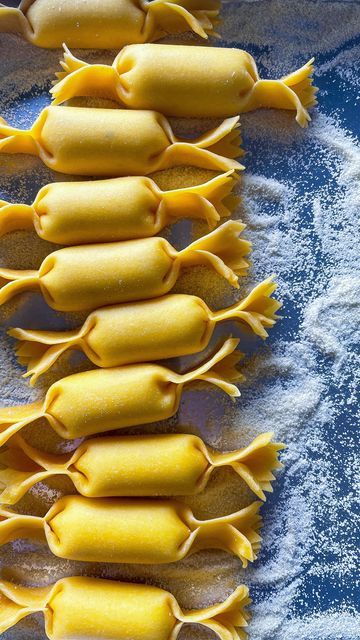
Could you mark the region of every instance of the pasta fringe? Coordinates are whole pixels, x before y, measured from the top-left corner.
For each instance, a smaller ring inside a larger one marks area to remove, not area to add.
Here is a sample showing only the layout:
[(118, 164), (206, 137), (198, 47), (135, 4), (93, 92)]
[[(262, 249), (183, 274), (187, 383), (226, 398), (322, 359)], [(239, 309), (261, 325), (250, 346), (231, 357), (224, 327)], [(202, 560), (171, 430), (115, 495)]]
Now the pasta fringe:
[[(214, 632), (220, 640), (246, 640), (247, 635), (243, 628), (247, 626), (250, 616), (247, 607), (251, 602), (248, 588), (244, 585), (240, 585), (223, 603), (217, 604), (201, 610), (182, 610), (177, 606), (175, 612), (176, 617), (180, 620), (182, 624), (199, 624), (206, 627)], [(175, 640), (176, 636), (173, 632), (173, 637), (169, 640)]]
[(0, 503), (7, 505), (14, 505), (36, 484), (56, 475), (71, 475), (69, 468), (76, 460), (78, 454), (54, 455), (40, 451), (30, 445), (19, 435), (15, 435), (0, 453)]
[(4, 445), (9, 439), (27, 425), (39, 419), (44, 416), (44, 406), (42, 401), (26, 405), (5, 408), (0, 408), (0, 446)]
[(195, 186), (160, 192), (166, 218), (173, 218), (183, 217), (192, 218), (202, 218), (206, 220), (210, 228), (214, 228), (216, 224), (221, 218), (230, 216), (239, 201), (238, 196), (231, 194), (238, 179), (234, 170), (231, 170), (219, 175), (205, 183)]
[(258, 285), (241, 301), (226, 309), (215, 312), (211, 312), (211, 318), (217, 322), (228, 320), (236, 319), (240, 320), (249, 325), (253, 332), (264, 339), (268, 337), (268, 333), (265, 328), (271, 328), (279, 317), (275, 313), (283, 305), (275, 299), (271, 298), (272, 293), (276, 290), (277, 284), (273, 282), (275, 276), (271, 276)]
[(178, 253), (178, 259), (183, 266), (196, 265), (207, 263), (221, 276), (225, 278), (233, 287), (239, 288), (238, 280), (238, 276), (245, 276), (249, 267), (249, 262), (245, 257), (251, 252), (251, 243), (239, 237), (246, 225), (238, 221), (227, 221), (215, 230), (203, 237), (195, 241)]
[(168, 376), (169, 381), (182, 385), (194, 381), (204, 381), (213, 384), (221, 389), (231, 397), (235, 398), (240, 396), (240, 392), (234, 384), (231, 384), (232, 381), (244, 381), (244, 376), (237, 370), (236, 366), (243, 355), (241, 352), (235, 351), (239, 341), (238, 339), (229, 338), (224, 343), (211, 358), (201, 365), (185, 374), (177, 374), (173, 372)]
[(265, 492), (273, 492), (271, 482), (276, 479), (272, 472), (276, 469), (284, 467), (279, 461), (278, 452), (285, 448), (284, 444), (271, 442), (273, 435), (272, 431), (258, 435), (247, 447), (236, 451), (221, 453), (207, 449), (207, 456), (210, 463), (213, 467), (227, 466), (231, 466), (234, 470), (248, 486), (261, 500), (266, 501), (266, 497)]
[(0, 152), (4, 153), (12, 154), (21, 153), (39, 156), (38, 146), (31, 130), (22, 130), (10, 125), (0, 116)]
[(20, 204), (15, 204), (9, 203), (3, 200), (0, 200), (0, 237), (10, 232), (21, 229), (34, 229), (33, 217), (34, 213), (32, 205)]
[(292, 73), (283, 77), (279, 80), (265, 80), (259, 79), (255, 84), (249, 97), (249, 110), (259, 107), (267, 107), (281, 109), (296, 110), (296, 120), (301, 127), (306, 127), (311, 119), (307, 109), (317, 104), (315, 96), (318, 90), (313, 84), (313, 80), (312, 75), (314, 71), (314, 58), (311, 58), (304, 66)]
[(92, 327), (92, 321), (88, 319), (84, 322), (83, 326), (79, 329), (61, 332), (53, 331), (40, 331), (15, 328), (9, 330), (8, 334), (19, 341), (15, 351), (19, 363), (27, 367), (27, 371), (22, 377), (30, 377), (30, 386), (34, 386), (40, 376), (51, 368), (61, 355), (65, 352), (72, 349), (82, 349), (82, 340)]
[(9, 7), (4, 5), (0, 2), (0, 32), (13, 33), (20, 33), (26, 35), (29, 29), (29, 25), (27, 20), (22, 11), (18, 8)]
[(44, 519), (41, 517), (27, 515), (23, 515), (1, 509), (0, 510), (0, 545), (4, 545), (12, 541), (20, 538), (24, 538), (39, 541), (46, 541), (44, 527)]
[(253, 562), (256, 558), (261, 545), (261, 536), (258, 534), (262, 526), (262, 519), (258, 512), (262, 503), (254, 501), (251, 505), (235, 513), (205, 521), (199, 521), (192, 516), (190, 524), (196, 527), (195, 531), (196, 535), (187, 554), (192, 554), (204, 549), (221, 549), (237, 556), (241, 560), (243, 568), (247, 567), (249, 561)]
[(116, 90), (116, 82), (117, 74), (112, 66), (101, 64), (89, 64), (73, 55), (64, 42), (63, 47), (64, 53), (60, 63), (63, 70), (55, 73), (56, 78), (53, 82), (53, 87), (49, 90), (52, 97), (52, 105), (58, 105), (67, 101), (75, 96), (98, 96), (116, 101), (121, 103), (121, 100)]
[(30, 588), (17, 585), (1, 580), (0, 583), (0, 634), (4, 632), (15, 625), (21, 620), (29, 615), (37, 612), (41, 612), (45, 613), (47, 606), (53, 587), (30, 587)]
[(190, 142), (186, 140), (178, 138), (169, 129), (169, 135), (171, 135), (172, 144), (159, 155), (158, 159), (157, 170), (170, 168), (177, 165), (190, 165), (216, 171), (243, 170), (245, 167), (234, 158), (241, 157), (244, 153), (241, 147), (242, 141), (239, 129), (240, 125), (240, 118), (238, 116), (225, 119), (219, 126), (207, 132), (198, 138)]
[(214, 28), (218, 22), (217, 18), (219, 13), (220, 3), (218, 0), (196, 0), (192, 2), (177, 0), (178, 1), (154, 0), (150, 2), (145, 0), (141, 0), (141, 6), (147, 13), (144, 30), (146, 41), (158, 39), (168, 34), (182, 33), (189, 30), (189, 29), (201, 37), (205, 39), (214, 34)]
[(17, 270), (0, 268), (0, 305), (4, 304), (16, 295), (25, 291), (36, 290), (40, 287), (38, 272), (33, 270)]

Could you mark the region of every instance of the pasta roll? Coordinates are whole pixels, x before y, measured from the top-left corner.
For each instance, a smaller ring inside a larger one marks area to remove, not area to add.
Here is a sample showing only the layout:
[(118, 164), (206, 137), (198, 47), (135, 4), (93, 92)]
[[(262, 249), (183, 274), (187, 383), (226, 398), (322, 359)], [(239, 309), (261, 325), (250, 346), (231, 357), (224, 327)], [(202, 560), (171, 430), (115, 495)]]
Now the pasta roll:
[(77, 95), (103, 95), (119, 101), (121, 105), (134, 109), (154, 109), (168, 116), (185, 117), (225, 117), (253, 110), (262, 107), (295, 110), (297, 122), (304, 128), (310, 119), (308, 108), (316, 104), (316, 90), (312, 85), (313, 59), (299, 69), (279, 80), (260, 80), (255, 61), (249, 53), (238, 49), (207, 47), (190, 47), (179, 45), (164, 45), (156, 44), (138, 45), (134, 44), (123, 49), (115, 59), (112, 66), (97, 64), (92, 65), (75, 58), (65, 46), (64, 58), (61, 63), (64, 71), (57, 73), (58, 83), (50, 90), (57, 105)]
[(212, 311), (200, 297), (183, 294), (173, 294), (151, 300), (101, 308), (90, 314), (82, 327), (77, 330), (61, 332), (28, 330), (19, 328), (11, 329), (8, 333), (19, 341), (16, 352), (20, 364), (28, 366), (24, 377), (30, 377), (31, 384), (35, 384), (37, 378), (50, 368), (63, 353), (70, 349), (82, 350), (95, 365), (104, 368), (126, 364), (164, 359), (187, 355), (201, 351), (208, 345), (217, 323), (228, 320), (237, 320), (249, 326), (255, 334), (265, 339), (268, 335), (266, 328), (272, 327), (278, 318), (276, 312), (282, 304), (270, 297), (276, 287), (271, 277), (256, 286), (247, 297), (228, 308), (218, 311)]
[(114, 243), (76, 246), (63, 248), (48, 255), (42, 263), (38, 271), (5, 269), (0, 267), (0, 283), (7, 283), (0, 290), (0, 305), (19, 293), (28, 290), (40, 290), (49, 306), (59, 311), (79, 311), (129, 301), (156, 297), (165, 294), (173, 288), (183, 267), (205, 264), (213, 269), (234, 287), (238, 288), (238, 275), (245, 275), (248, 267), (248, 261), (244, 258), (250, 251), (250, 243), (238, 237), (246, 226), (236, 221), (228, 221), (212, 232), (189, 245), (179, 252), (164, 238), (158, 237)]
[(219, 126), (191, 142), (176, 137), (165, 117), (153, 111), (133, 111), (113, 109), (70, 107), (63, 108), (51, 106), (44, 108), (30, 130), (21, 130), (8, 125), (4, 120), (0, 118), (0, 153), (23, 153), (39, 156), (46, 166), (60, 173), (93, 176), (115, 176), (144, 175), (178, 165), (191, 165), (208, 169), (224, 171), (243, 168), (234, 158), (240, 155), (239, 117), (229, 118)]
[(93, 498), (192, 495), (203, 491), (214, 469), (229, 465), (261, 500), (266, 500), (265, 491), (272, 491), (271, 483), (275, 478), (272, 472), (282, 466), (278, 459), (278, 453), (285, 445), (271, 442), (273, 433), (265, 433), (258, 436), (245, 448), (225, 453), (221, 453), (210, 448), (198, 436), (183, 434), (165, 434), (95, 438), (84, 441), (73, 454), (57, 455), (45, 453), (36, 449), (27, 443), (19, 436), (15, 436), (0, 454), (0, 503), (14, 505), (35, 484), (57, 475), (65, 475), (69, 477), (80, 495)]
[(27, 40), (36, 46), (47, 48), (59, 48), (65, 40), (74, 48), (92, 48), (105, 49), (120, 48), (131, 43), (141, 43), (158, 39), (166, 35), (181, 32), (192, 31), (204, 38), (213, 33), (219, 10), (219, 0), (85, 0), (58, 0), (54, 3), (48, 0), (22, 0), (18, 9), (0, 5), (0, 31), (20, 33)]
[(129, 365), (117, 368), (86, 371), (66, 377), (51, 385), (43, 401), (32, 404), (0, 409), (0, 446), (25, 426), (41, 418), (45, 418), (53, 429), (62, 437), (71, 439), (117, 429), (164, 420), (174, 415), (177, 411), (184, 386), (195, 381), (207, 382), (216, 386), (232, 397), (237, 397), (241, 394), (232, 381), (240, 381), (243, 377), (235, 367), (242, 355), (235, 351), (239, 341), (229, 338), (212, 358), (185, 374), (178, 374), (171, 370), (156, 364)]
[(34, 229), (39, 237), (50, 242), (67, 245), (106, 242), (148, 237), (158, 234), (166, 225), (174, 223), (180, 218), (193, 218), (206, 220), (210, 228), (214, 228), (221, 217), (229, 216), (237, 201), (237, 197), (230, 194), (236, 182), (234, 171), (229, 171), (197, 186), (162, 191), (151, 178), (136, 176), (84, 182), (60, 182), (49, 184), (41, 189), (32, 205), (8, 203), (0, 200), (0, 235), (19, 229)]
[(246, 640), (246, 634), (243, 630), (250, 616), (246, 609), (250, 602), (248, 588), (241, 584), (224, 602), (199, 610), (183, 611), (172, 594), (159, 588), (143, 584), (128, 583), (84, 577), (65, 577), (49, 588), (27, 588), (4, 581), (0, 581), (0, 595), (2, 604), (0, 615), (0, 632), (4, 632), (25, 617), (39, 611), (44, 614), (46, 635), (51, 640), (63, 640), (67, 638), (105, 640), (176, 640), (183, 624), (199, 624), (213, 631), (220, 640)]
[(225, 516), (203, 521), (197, 519), (185, 504), (172, 500), (130, 499), (96, 499), (70, 495), (62, 498), (55, 503), (44, 517), (21, 515), (0, 508), (0, 545), (19, 538), (28, 538), (46, 542), (51, 552), (56, 556), (75, 561), (141, 564), (163, 564), (175, 562), (204, 549), (221, 549), (239, 557), (244, 568), (256, 559), (256, 554), (260, 547), (261, 538), (258, 532), (262, 525), (262, 519), (258, 513), (261, 502), (255, 502), (238, 512)]

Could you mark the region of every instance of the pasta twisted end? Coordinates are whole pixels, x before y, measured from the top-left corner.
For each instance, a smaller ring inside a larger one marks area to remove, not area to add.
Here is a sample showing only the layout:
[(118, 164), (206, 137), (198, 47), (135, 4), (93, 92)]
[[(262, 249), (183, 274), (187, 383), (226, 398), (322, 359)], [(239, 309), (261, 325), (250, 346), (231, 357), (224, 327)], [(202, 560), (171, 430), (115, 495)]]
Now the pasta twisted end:
[(259, 79), (254, 85), (248, 99), (246, 108), (243, 110), (250, 110), (262, 107), (266, 107), (278, 109), (292, 110), (296, 110), (296, 121), (302, 128), (306, 127), (311, 119), (308, 109), (317, 104), (316, 95), (318, 89), (313, 86), (313, 80), (312, 76), (314, 69), (313, 63), (314, 57), (301, 68), (278, 80)]
[(141, 4), (143, 8), (147, 13), (144, 29), (144, 32), (148, 34), (145, 40), (156, 40), (168, 34), (181, 33), (190, 30), (203, 38), (207, 39), (209, 35), (216, 35), (214, 28), (218, 22), (218, 18), (220, 3), (218, 0), (196, 0), (192, 2), (183, 1), (179, 0), (175, 1), (153, 0), (154, 1), (141, 0)]
[(5, 303), (18, 294), (26, 291), (37, 290), (40, 286), (39, 275), (38, 271), (32, 270), (17, 270), (2, 268), (0, 268), (0, 305)]
[(279, 317), (276, 313), (281, 307), (282, 303), (271, 297), (272, 293), (276, 290), (277, 284), (273, 282), (275, 276), (271, 276), (259, 284), (243, 299), (229, 308), (212, 313), (212, 317), (218, 322), (226, 320), (237, 319), (245, 323), (251, 328), (254, 333), (264, 339), (268, 338), (268, 332), (265, 330), (274, 326)]
[(26, 405), (6, 408), (6, 407), (0, 409), (0, 446), (6, 443), (10, 438), (27, 425), (39, 419), (44, 416), (43, 403), (42, 401)]
[(0, 2), (0, 32), (13, 33), (20, 33), (26, 36), (29, 31), (29, 26), (28, 22), (23, 13), (19, 8), (16, 8), (5, 6)]
[(247, 226), (238, 221), (228, 221), (212, 232), (201, 238), (195, 241), (183, 250), (178, 253), (178, 259), (183, 266), (208, 263), (218, 274), (226, 279), (234, 288), (239, 288), (238, 277), (246, 275), (249, 265), (247, 257), (251, 250), (251, 243), (240, 237), (241, 233)]
[(14, 154), (21, 153), (39, 156), (39, 151), (38, 146), (34, 138), (32, 130), (22, 130), (12, 126), (7, 123), (4, 118), (0, 117), (0, 152), (3, 153)]
[(251, 602), (248, 589), (245, 585), (241, 585), (222, 603), (210, 607), (199, 611), (194, 610), (188, 611), (182, 611), (178, 608), (177, 617), (184, 623), (199, 624), (208, 628), (214, 632), (221, 640), (245, 640), (248, 634), (242, 629), (247, 626), (251, 614), (247, 611), (247, 607)]
[(210, 229), (214, 228), (219, 220), (224, 217), (229, 217), (239, 202), (239, 197), (233, 194), (232, 192), (239, 178), (233, 169), (211, 179), (205, 183), (195, 186), (161, 192), (163, 207), (168, 218), (172, 219), (180, 217), (202, 218), (206, 220)]
[(275, 478), (273, 470), (282, 468), (283, 464), (278, 460), (278, 452), (285, 448), (285, 444), (279, 443), (271, 442), (273, 435), (272, 431), (258, 436), (246, 447), (237, 451), (222, 453), (212, 451), (208, 453), (209, 460), (216, 467), (230, 465), (234, 470), (244, 481), (248, 486), (261, 500), (266, 501), (266, 497), (265, 492), (272, 492), (273, 490), (271, 483)]

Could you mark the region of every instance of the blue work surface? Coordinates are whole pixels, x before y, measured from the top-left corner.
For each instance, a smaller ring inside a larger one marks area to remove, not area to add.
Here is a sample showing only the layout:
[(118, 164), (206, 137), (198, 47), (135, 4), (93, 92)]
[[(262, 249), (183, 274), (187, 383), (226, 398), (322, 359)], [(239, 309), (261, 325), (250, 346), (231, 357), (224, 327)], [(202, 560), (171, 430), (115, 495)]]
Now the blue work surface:
[[(277, 294), (283, 303), (282, 316), (265, 344), (236, 326), (223, 325), (216, 332), (213, 342), (230, 333), (241, 337), (246, 381), (241, 386), (242, 397), (235, 405), (217, 391), (191, 389), (185, 393), (178, 415), (168, 423), (156, 425), (156, 431), (184, 429), (199, 435), (214, 448), (226, 450), (243, 446), (262, 431), (275, 431), (275, 438), (288, 444), (281, 458), (285, 465), (262, 511), (264, 518), (263, 547), (257, 561), (245, 571), (239, 569), (239, 561), (222, 553), (204, 553), (168, 567), (127, 567), (84, 565), (54, 559), (46, 550), (26, 544), (6, 545), (2, 555), (2, 577), (29, 584), (50, 584), (61, 576), (76, 573), (150, 582), (173, 591), (183, 607), (199, 607), (224, 599), (239, 582), (248, 583), (253, 600), (250, 636), (253, 640), (353, 640), (360, 637), (358, 577), (358, 502), (359, 462), (356, 425), (358, 409), (360, 290), (359, 265), (360, 153), (359, 146), (360, 124), (360, 2), (323, 0), (252, 0), (223, 3), (223, 21), (219, 28), (222, 38), (211, 45), (243, 48), (255, 57), (261, 77), (277, 78), (294, 70), (315, 55), (315, 85), (319, 88), (318, 107), (312, 110), (312, 121), (305, 131), (297, 126), (293, 112), (259, 111), (241, 116), (246, 171), (237, 191), (242, 198), (236, 213), (247, 225), (245, 236), (253, 242), (252, 264), (249, 277), (241, 283), (240, 295), (261, 279), (275, 273), (279, 287)], [(14, 35), (0, 34), (0, 115), (14, 125), (28, 128), (49, 100), (48, 90), (61, 52), (37, 49)], [(35, 391), (30, 391), (13, 354), (13, 341), (3, 333), (0, 360), (2, 402), (11, 405), (42, 397), (49, 384), (69, 372), (91, 367), (87, 361), (76, 354), (44, 377)], [(41, 185), (64, 178), (41, 166), (40, 160), (24, 156), (0, 156), (0, 198), (14, 202), (31, 203)], [(2, 327), (56, 328), (77, 327), (82, 317), (65, 317), (48, 309), (38, 294), (28, 294), (1, 309)], [(214, 479), (203, 496), (188, 501), (200, 518), (237, 510), (245, 499), (238, 479), (225, 472)], [(37, 268), (44, 257), (54, 248), (29, 232), (17, 232), (1, 239), (1, 266), (16, 268)], [(202, 295), (210, 305), (218, 308), (236, 298), (218, 279), (201, 270), (183, 276), (176, 289)], [(21, 508), (43, 515), (57, 496), (73, 487), (54, 483), (34, 491)], [(34, 616), (3, 635), (5, 640), (44, 640), (42, 617)], [(182, 248), (194, 234), (206, 233), (205, 227), (185, 221), (175, 226), (165, 235)], [(211, 123), (172, 122), (177, 133), (206, 130)], [(74, 52), (82, 57), (111, 62), (115, 52)], [(212, 638), (199, 626), (182, 630), (180, 638)], [(206, 178), (204, 171), (178, 175), (180, 181)], [(171, 362), (178, 371), (200, 357)], [(197, 39), (189, 36), (177, 41), (199, 45)], [(167, 176), (158, 176), (159, 184), (166, 185)], [(35, 429), (28, 433), (41, 445)], [(177, 172), (171, 172), (172, 185)]]

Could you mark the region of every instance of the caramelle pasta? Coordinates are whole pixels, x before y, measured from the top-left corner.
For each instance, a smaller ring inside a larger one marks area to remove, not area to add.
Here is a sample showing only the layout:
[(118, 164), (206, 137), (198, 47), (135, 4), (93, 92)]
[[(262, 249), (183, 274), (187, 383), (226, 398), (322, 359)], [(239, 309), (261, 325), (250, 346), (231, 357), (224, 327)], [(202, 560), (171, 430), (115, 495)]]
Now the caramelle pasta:
[(188, 31), (192, 31), (204, 38), (213, 32), (219, 9), (220, 0), (89, 0), (83, 1), (75, 0), (58, 0), (54, 2), (47, 0), (22, 0), (18, 9), (0, 5), (0, 31), (21, 33), (26, 40), (39, 47), (50, 48), (60, 47), (64, 41), (77, 48), (105, 49), (120, 48), (129, 43), (141, 43), (158, 39), (168, 34)]
[(237, 197), (231, 193), (236, 182), (235, 171), (231, 170), (214, 178), (203, 184), (195, 186), (163, 191), (149, 178), (140, 176), (81, 182), (58, 182), (46, 185), (38, 193), (32, 205), (22, 204), (13, 204), (0, 200), (0, 235), (19, 229), (34, 229), (41, 238), (50, 242), (67, 245), (107, 242), (148, 237), (155, 235), (167, 225), (174, 223), (181, 218), (205, 219), (212, 229), (221, 218), (229, 216), (237, 201)]
[(93, 498), (115, 497), (172, 496), (191, 495), (202, 492), (214, 470), (224, 466), (230, 466), (260, 499), (266, 500), (265, 492), (272, 491), (273, 471), (283, 466), (278, 459), (278, 453), (285, 445), (272, 442), (273, 433), (263, 433), (255, 438), (246, 448), (222, 453), (209, 447), (197, 436), (185, 434), (165, 434), (130, 436), (117, 436), (96, 438), (85, 441), (72, 454), (54, 455), (36, 449), (27, 443), (18, 435), (14, 436), (0, 454), (0, 503), (14, 505), (35, 484), (57, 475), (64, 475), (70, 478), (81, 495)]
[(1, 607), (0, 620), (0, 632), (4, 632), (27, 616), (37, 612), (44, 613), (46, 635), (51, 640), (64, 640), (64, 638), (75, 638), (79, 640), (129, 640), (175, 640), (184, 624), (199, 624), (214, 632), (220, 640), (245, 640), (246, 634), (243, 630), (250, 617), (245, 607), (250, 603), (248, 588), (241, 584), (224, 602), (204, 609), (187, 611), (181, 609), (173, 595), (168, 592), (153, 586), (82, 577), (67, 577), (60, 580), (52, 586), (43, 588), (28, 588), (0, 580)]
[(239, 117), (230, 118), (214, 129), (191, 141), (179, 138), (175, 136), (169, 123), (164, 116), (153, 111), (134, 111), (115, 109), (68, 107), (64, 108), (51, 106), (45, 108), (29, 130), (21, 130), (7, 124), (4, 120), (0, 118), (0, 152), (13, 154), (22, 153), (38, 156), (50, 169), (67, 174), (95, 176), (113, 176), (144, 175), (178, 165), (191, 165), (208, 169), (223, 171), (244, 168), (234, 159), (240, 155)]
[(255, 62), (251, 55), (239, 49), (174, 45), (149, 44), (145, 45), (131, 45), (123, 49), (115, 59), (112, 66), (97, 64), (91, 65), (74, 57), (66, 47), (62, 66), (64, 70), (57, 74), (59, 82), (51, 90), (56, 105), (78, 95), (101, 95), (117, 100), (124, 106), (135, 109), (154, 109), (168, 116), (187, 117), (225, 117), (263, 107), (292, 110), (296, 111), (296, 121), (305, 127), (310, 119), (308, 108), (316, 104), (315, 96), (316, 90), (312, 85), (313, 59), (296, 71), (278, 80), (260, 79)]
[(208, 520), (198, 520), (186, 504), (173, 500), (133, 499), (129, 498), (93, 499), (77, 495), (63, 496), (53, 505), (44, 517), (21, 515), (0, 508), (0, 545), (20, 538), (35, 539), (46, 543), (53, 554), (62, 558), (77, 561), (140, 564), (162, 564), (175, 562), (204, 549), (220, 549), (238, 556), (244, 568), (256, 559), (256, 554), (260, 547), (261, 538), (258, 532), (262, 525), (262, 519), (258, 513), (261, 502), (256, 502), (233, 514)]
[(238, 287), (238, 275), (245, 275), (249, 264), (245, 257), (250, 251), (250, 243), (238, 237), (246, 226), (237, 221), (228, 221), (209, 234), (197, 240), (181, 251), (177, 251), (168, 241), (161, 237), (157, 237), (113, 243), (75, 246), (63, 248), (48, 255), (42, 263), (38, 271), (22, 270), (0, 268), (0, 285), (5, 284), (0, 290), (0, 304), (4, 303), (20, 292), (31, 290), (40, 290), (49, 306), (60, 311), (76, 311), (90, 309), (112, 304), (155, 297), (165, 294), (173, 288), (182, 268), (204, 264), (211, 267), (234, 287)]
[(201, 298), (192, 295), (180, 294), (172, 294), (154, 299), (101, 308), (91, 313), (80, 329), (63, 332), (29, 330), (19, 328), (11, 329), (8, 334), (19, 340), (16, 351), (19, 362), (27, 367), (26, 377), (31, 376), (31, 384), (35, 383), (39, 376), (49, 369), (63, 353), (70, 349), (82, 350), (95, 365), (105, 368), (138, 362), (152, 361), (182, 356), (198, 352), (207, 347), (217, 323), (228, 320), (236, 320), (249, 326), (253, 332), (263, 338), (268, 336), (266, 329), (274, 325), (278, 317), (275, 312), (282, 306), (278, 301), (270, 297), (277, 287), (270, 277), (259, 284), (243, 299), (228, 308), (213, 312)]
[(229, 338), (214, 355), (202, 364), (185, 374), (179, 374), (167, 368), (154, 364), (140, 364), (108, 369), (97, 369), (68, 376), (54, 383), (47, 392), (44, 400), (32, 404), (13, 407), (0, 408), (0, 446), (27, 425), (45, 417), (49, 424), (61, 437), (72, 439), (116, 429), (164, 420), (175, 414), (178, 408), (184, 386), (194, 381), (205, 382), (215, 385), (232, 397), (237, 397), (241, 394), (232, 381), (240, 381), (243, 377), (235, 367), (242, 355), (235, 350), (240, 340)]

